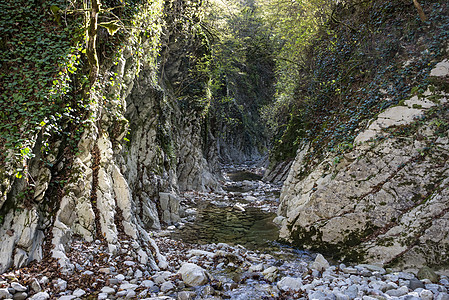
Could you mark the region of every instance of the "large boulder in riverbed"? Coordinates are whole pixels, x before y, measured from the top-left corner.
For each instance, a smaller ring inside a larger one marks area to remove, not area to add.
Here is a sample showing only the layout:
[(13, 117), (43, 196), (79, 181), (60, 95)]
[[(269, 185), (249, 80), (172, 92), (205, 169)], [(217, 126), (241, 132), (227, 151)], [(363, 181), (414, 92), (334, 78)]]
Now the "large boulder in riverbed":
[(208, 275), (206, 271), (201, 267), (195, 264), (191, 263), (184, 263), (180, 269), (179, 268), (178, 274), (180, 274), (183, 281), (186, 285), (191, 286), (198, 286), (206, 284), (208, 281)]

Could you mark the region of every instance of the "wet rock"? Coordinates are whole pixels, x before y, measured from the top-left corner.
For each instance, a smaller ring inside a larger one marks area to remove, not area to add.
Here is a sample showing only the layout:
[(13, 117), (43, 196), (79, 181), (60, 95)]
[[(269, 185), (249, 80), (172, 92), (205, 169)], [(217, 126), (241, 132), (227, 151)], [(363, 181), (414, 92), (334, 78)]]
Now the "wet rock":
[(436, 283), (438, 282), (438, 276), (433, 270), (428, 267), (424, 266), (419, 270), (417, 275), (418, 279), (422, 280), (425, 279), (429, 279), (431, 282)]
[(323, 256), (324, 255), (318, 254), (315, 259), (311, 267), (316, 270), (321, 271), (327, 270), (326, 269), (330, 266), (328, 262)]
[(191, 263), (184, 263), (178, 272), (181, 275), (182, 279), (186, 285), (191, 286), (197, 286), (206, 284), (208, 281), (208, 277), (206, 271), (202, 268), (195, 264)]
[(263, 271), (262, 273), (267, 281), (274, 282), (276, 279), (278, 275), (278, 269), (279, 268), (272, 266)]
[(285, 291), (299, 291), (301, 288), (303, 284), (302, 285), (302, 280), (298, 278), (288, 277), (283, 277), (277, 284), (277, 286), (280, 290)]
[(257, 265), (253, 265), (247, 270), (250, 272), (262, 272), (263, 270), (263, 263)]

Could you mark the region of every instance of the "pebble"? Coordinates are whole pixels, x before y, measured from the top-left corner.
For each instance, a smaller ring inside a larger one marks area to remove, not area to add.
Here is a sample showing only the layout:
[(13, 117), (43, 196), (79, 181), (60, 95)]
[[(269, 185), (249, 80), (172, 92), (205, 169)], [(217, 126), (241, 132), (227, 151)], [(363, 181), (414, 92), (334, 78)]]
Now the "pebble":
[(0, 288), (0, 299), (4, 299), (11, 298), (12, 296), (9, 291), (8, 289), (4, 288)]
[(16, 282), (12, 282), (11, 285), (12, 288), (17, 292), (23, 292), (27, 291), (27, 288), (20, 284), (21, 283)]
[(168, 281), (165, 282), (161, 285), (160, 290), (161, 292), (166, 293), (175, 289), (175, 287), (172, 282)]
[(60, 291), (65, 291), (67, 288), (67, 282), (65, 280), (58, 278), (57, 282), (56, 284)]
[(123, 290), (133, 290), (139, 287), (137, 286), (139, 285), (128, 283), (124, 283), (120, 285), (120, 289)]
[(14, 294), (13, 299), (16, 300), (22, 300), (27, 299), (28, 295), (26, 292), (18, 292)]
[(330, 267), (330, 266), (328, 262), (324, 257), (322, 254), (318, 254), (315, 259), (315, 260), (312, 265), (311, 268), (319, 271), (323, 271)]
[(35, 292), (37, 293), (42, 291), (41, 285), (40, 285), (38, 280), (35, 278), (33, 278), (31, 282), (31, 289)]
[(100, 293), (99, 292), (98, 297), (97, 299), (100, 300), (104, 300), (108, 298), (108, 294), (106, 293)]
[(79, 298), (86, 294), (86, 292), (82, 289), (78, 289), (80, 288), (76, 289), (73, 293), (73, 295), (77, 297), (78, 298)]
[(191, 291), (182, 291), (178, 293), (177, 298), (179, 300), (193, 300), (197, 296), (195, 292)]
[(156, 284), (151, 280), (145, 280), (143, 281), (142, 281), (141, 285), (145, 287), (146, 288), (150, 288), (154, 286)]
[(101, 291), (103, 293), (107, 294), (111, 294), (115, 293), (115, 289), (111, 287), (106, 286), (102, 288)]
[(50, 295), (46, 292), (40, 292), (38, 293), (37, 293), (30, 298), (30, 299), (37, 300), (46, 300), (50, 298)]

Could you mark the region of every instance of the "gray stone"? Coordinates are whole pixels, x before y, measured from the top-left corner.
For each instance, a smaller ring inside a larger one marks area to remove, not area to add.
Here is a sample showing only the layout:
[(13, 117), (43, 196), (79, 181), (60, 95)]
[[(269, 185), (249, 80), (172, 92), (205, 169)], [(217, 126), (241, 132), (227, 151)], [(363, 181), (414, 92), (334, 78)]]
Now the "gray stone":
[(60, 291), (65, 291), (67, 288), (67, 282), (65, 280), (58, 278), (57, 281), (56, 286), (57, 284), (57, 286)]
[(341, 292), (334, 292), (335, 299), (338, 300), (348, 300), (350, 299), (349, 296)]
[(127, 266), (134, 266), (135, 264), (135, 262), (133, 261), (124, 261), (124, 263), (123, 264)]
[(120, 283), (124, 281), (125, 280), (125, 276), (123, 274), (119, 274), (114, 277), (118, 280), (119, 284)]
[(347, 268), (343, 268), (342, 271), (347, 274), (358, 274), (358, 270), (355, 268), (349, 267), (345, 267)]
[(79, 298), (86, 294), (86, 292), (82, 289), (78, 288), (71, 294), (77, 297), (78, 298)]
[(405, 295), (409, 292), (408, 288), (404, 286), (403, 286), (398, 289), (392, 289), (385, 292), (385, 294), (390, 295), (388, 296), (399, 297)]
[(120, 281), (116, 278), (109, 278), (107, 281), (108, 285), (112, 286), (117, 285), (121, 282), (122, 281)]
[(191, 291), (182, 291), (178, 293), (177, 298), (179, 300), (192, 300), (196, 298), (197, 294), (195, 292)]
[(35, 278), (31, 280), (31, 289), (35, 292), (37, 293), (42, 291), (42, 289), (39, 283), (39, 281)]
[(98, 296), (98, 298), (96, 299), (101, 300), (106, 300), (108, 298), (108, 294), (106, 293), (99, 293)]
[(49, 280), (47, 276), (43, 276), (39, 281), (39, 282), (41, 285), (45, 285), (49, 283)]
[(28, 295), (26, 292), (18, 292), (14, 294), (13, 299), (16, 300), (22, 300), (27, 299)]
[(326, 269), (330, 266), (328, 262), (323, 256), (324, 255), (318, 254), (315, 259), (311, 267), (316, 270), (321, 271), (327, 270)]
[(350, 300), (351, 299), (355, 299), (357, 297), (358, 293), (358, 291), (359, 291), (357, 286), (353, 285), (349, 286), (344, 292), (344, 294), (348, 296)]
[(6, 288), (0, 288), (0, 299), (5, 299), (12, 298), (12, 296), (8, 289)]
[(438, 283), (438, 276), (433, 270), (426, 266), (424, 266), (418, 271), (417, 275), (418, 279), (422, 280), (424, 279), (428, 279), (434, 283)]
[(309, 292), (309, 294), (308, 299), (311, 300), (322, 300), (326, 298), (326, 296), (323, 292), (319, 291), (313, 291)]
[(277, 286), (280, 290), (285, 291), (296, 291), (296, 292), (300, 290), (303, 284), (302, 285), (302, 280), (299, 278), (287, 277), (283, 277), (277, 284)]
[(254, 265), (253, 265), (247, 270), (250, 272), (262, 272), (263, 270), (263, 263), (260, 264)]
[(449, 296), (448, 294), (444, 292), (440, 292), (435, 299), (436, 300), (449, 300)]
[(270, 282), (274, 282), (276, 279), (278, 275), (278, 268), (273, 266), (267, 268), (261, 273), (263, 274), (265, 279)]
[(125, 297), (126, 299), (130, 299), (135, 298), (136, 294), (137, 293), (133, 290), (128, 290)]
[(136, 279), (139, 279), (143, 277), (143, 275), (142, 271), (138, 269), (138, 270), (135, 271), (134, 276)]
[(211, 296), (215, 294), (215, 292), (214, 288), (211, 287), (213, 286), (208, 285), (203, 289), (202, 294), (204, 296)]
[(145, 287), (146, 288), (150, 288), (154, 286), (156, 284), (151, 280), (145, 280), (143, 281), (142, 281), (141, 285)]
[(17, 282), (13, 282), (12, 281), (11, 286), (16, 292), (25, 292), (27, 291), (27, 287), (24, 286)]
[(30, 299), (37, 300), (46, 300), (50, 298), (50, 295), (46, 292), (40, 292), (38, 293), (37, 293), (30, 298)]
[(409, 280), (409, 282), (408, 286), (412, 291), (417, 289), (418, 288), (424, 288), (425, 286), (423, 282), (415, 278), (413, 278)]
[(72, 300), (78, 297), (71, 295), (64, 295), (66, 296), (62, 296), (57, 299), (60, 300)]
[(127, 290), (124, 290), (120, 291), (116, 293), (116, 297), (126, 297), (126, 296), (128, 292)]
[(163, 283), (160, 288), (161, 292), (166, 293), (170, 291), (172, 291), (176, 288), (175, 287), (172, 282), (168, 281), (167, 281)]
[(191, 263), (184, 263), (178, 272), (181, 275), (182, 279), (186, 285), (191, 286), (197, 286), (206, 284), (208, 281), (208, 277), (206, 271), (202, 268), (195, 264)]
[(433, 294), (430, 290), (427, 290), (426, 289), (422, 290), (419, 294), (420, 298), (423, 300), (432, 300), (434, 295)]
[(120, 289), (125, 290), (133, 290), (139, 287), (138, 286), (137, 284), (126, 283), (124, 283), (120, 285)]
[(102, 288), (101, 291), (103, 293), (107, 294), (111, 294), (115, 293), (115, 289), (111, 287), (107, 286), (106, 286)]

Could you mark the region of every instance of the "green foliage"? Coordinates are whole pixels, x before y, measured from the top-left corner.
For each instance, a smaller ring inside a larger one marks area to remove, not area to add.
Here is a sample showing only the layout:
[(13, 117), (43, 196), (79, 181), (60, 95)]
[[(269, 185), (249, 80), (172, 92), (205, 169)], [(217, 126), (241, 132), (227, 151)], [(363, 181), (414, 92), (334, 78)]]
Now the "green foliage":
[[(2, 143), (1, 160), (7, 159), (8, 149), (12, 151), (8, 158), (13, 161), (25, 161), (33, 156), (32, 148), (39, 132), (42, 137), (44, 146), (48, 145), (48, 137), (53, 134), (66, 134), (65, 128), (70, 123), (75, 127), (80, 127), (82, 120), (82, 115), (89, 103), (76, 94), (76, 86), (80, 86), (85, 78), (75, 75), (76, 70), (81, 67), (80, 54), (83, 34), (79, 27), (82, 23), (80, 18), (73, 16), (61, 23), (60, 7), (64, 7), (65, 1), (60, 0), (48, 1), (42, 5), (38, 5), (33, 1), (20, 0), (0, 2), (0, 10), (7, 13), (3, 13), (0, 18), (0, 31), (2, 50), (0, 54), (0, 80), (3, 84), (0, 87), (0, 139)], [(18, 172), (16, 177), (21, 177), (22, 173)]]
[[(310, 42), (311, 46), (305, 48), (300, 55), (305, 58), (303, 64), (289, 64), (292, 68), (296, 65), (296, 71), (290, 75), (297, 78), (291, 89), (278, 84), (277, 103), (273, 114), (267, 113), (269, 120), (280, 125), (276, 128), (273, 157), (276, 161), (294, 157), (298, 145), (302, 142), (310, 142), (315, 151), (314, 156), (319, 157), (325, 149), (339, 154), (347, 150), (340, 145), (351, 145), (357, 134), (357, 130), (364, 125), (366, 121), (388, 107), (399, 104), (411, 94), (422, 94), (432, 82), (428, 76), (432, 67), (445, 56), (444, 46), (449, 34), (449, 25), (448, 4), (444, 1), (434, 1), (425, 4), (424, 9), (428, 12), (429, 20), (425, 25), (420, 21), (412, 2), (405, 4), (400, 0), (387, 2), (381, 1), (370, 1), (357, 4), (350, 2), (341, 2), (333, 8), (325, 23)], [(284, 119), (289, 119), (287, 126), (282, 126)], [(298, 49), (304, 49), (301, 45)]]
[(273, 87), (274, 79), (274, 56), (275, 50), (269, 29), (265, 25), (256, 6), (249, 1), (239, 5), (233, 2), (224, 2), (214, 3), (208, 16), (209, 23), (216, 33), (215, 41), (212, 46), (213, 50), (212, 89), (212, 105), (216, 128), (221, 128), (219, 133), (224, 140), (228, 139), (228, 144), (236, 141), (232, 139), (243, 140), (248, 151), (262, 147), (267, 138), (264, 125), (260, 118), (259, 109), (263, 106), (271, 102), (274, 91)]

